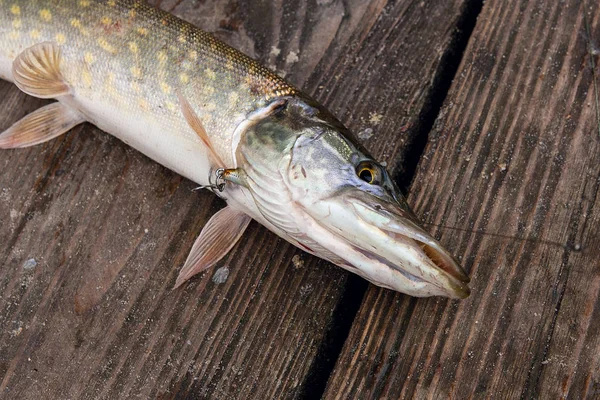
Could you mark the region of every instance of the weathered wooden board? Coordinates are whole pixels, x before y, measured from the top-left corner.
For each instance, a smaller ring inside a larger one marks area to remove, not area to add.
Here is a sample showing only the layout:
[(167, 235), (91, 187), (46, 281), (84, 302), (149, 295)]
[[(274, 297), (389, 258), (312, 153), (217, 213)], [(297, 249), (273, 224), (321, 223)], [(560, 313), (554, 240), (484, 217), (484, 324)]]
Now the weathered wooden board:
[(598, 75), (600, 24), (598, 3), (573, 0), (557, 2), (537, 1), (486, 1), (458, 73), (433, 130), (413, 184), (410, 201), (446, 245), (461, 258), (472, 276), (472, 296), (461, 302), (433, 299), (419, 300), (370, 287), (326, 390), (327, 398), (541, 398), (600, 398), (600, 151)]
[[(209, 271), (179, 290), (170, 291), (177, 273), (201, 228), (222, 203), (209, 193), (192, 193), (194, 184), (177, 176), (90, 125), (83, 125), (61, 138), (28, 150), (0, 151), (0, 397), (27, 399), (50, 398), (184, 398), (249, 398), (296, 397), (310, 390), (305, 383), (338, 308), (348, 274), (299, 251), (253, 223), (239, 245), (218, 266), (230, 268), (225, 283), (215, 283), (215, 270)], [(361, 136), (377, 156), (396, 167), (403, 158), (402, 144), (410, 141), (454, 29), (462, 11), (462, 0), (432, 2), (339, 0), (289, 2), (214, 0), (199, 2), (183, 0), (159, 5), (206, 29), (276, 69), (330, 107)], [(7, 82), (0, 82), (0, 128), (5, 128), (45, 102), (25, 96)], [(299, 255), (304, 266), (292, 264), (292, 256)]]

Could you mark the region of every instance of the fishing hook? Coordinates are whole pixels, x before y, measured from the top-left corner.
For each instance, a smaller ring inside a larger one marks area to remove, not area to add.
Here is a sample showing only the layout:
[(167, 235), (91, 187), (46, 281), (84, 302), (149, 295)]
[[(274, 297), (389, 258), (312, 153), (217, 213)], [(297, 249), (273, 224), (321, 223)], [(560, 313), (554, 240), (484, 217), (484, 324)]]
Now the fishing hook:
[(225, 169), (223, 168), (219, 168), (215, 170), (214, 178), (216, 182), (212, 183), (210, 175), (209, 178), (209, 185), (201, 185), (191, 190), (195, 191), (203, 189), (207, 189), (212, 191), (216, 194), (215, 189), (219, 192), (223, 192), (226, 182), (223, 176)]

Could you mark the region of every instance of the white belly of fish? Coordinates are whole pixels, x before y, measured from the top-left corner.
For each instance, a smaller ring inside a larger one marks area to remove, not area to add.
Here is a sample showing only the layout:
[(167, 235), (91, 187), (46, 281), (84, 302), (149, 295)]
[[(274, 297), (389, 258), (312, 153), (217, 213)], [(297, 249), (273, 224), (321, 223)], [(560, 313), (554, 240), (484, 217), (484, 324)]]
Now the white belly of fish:
[(207, 185), (210, 172), (209, 160), (203, 144), (196, 138), (190, 140), (189, 135), (182, 134), (181, 129), (189, 129), (183, 120), (181, 124), (174, 126), (166, 126), (162, 120), (156, 119), (150, 114), (133, 113), (123, 109), (116, 108), (110, 104), (90, 100), (78, 96), (71, 99), (58, 99), (82, 112), (88, 120), (101, 129), (113, 135), (157, 162), (187, 178), (201, 185)]
[(6, 80), (12, 82), (13, 82), (12, 73), (11, 74), (12, 64), (12, 60), (7, 57), (0, 52), (0, 79)]

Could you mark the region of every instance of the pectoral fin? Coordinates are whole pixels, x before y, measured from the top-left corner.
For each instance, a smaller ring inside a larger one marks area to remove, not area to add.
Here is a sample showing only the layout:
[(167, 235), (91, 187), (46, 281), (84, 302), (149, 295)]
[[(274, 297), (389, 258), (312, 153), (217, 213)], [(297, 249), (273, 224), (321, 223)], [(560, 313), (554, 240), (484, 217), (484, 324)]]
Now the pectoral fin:
[(201, 140), (209, 152), (209, 154), (213, 161), (216, 167), (224, 167), (224, 163), (216, 152), (206, 131), (200, 119), (191, 106), (185, 97), (178, 93), (178, 97), (182, 113), (187, 123), (195, 132)]
[(174, 289), (180, 286), (194, 275), (203, 271), (209, 268), (215, 264), (226, 255), (237, 242), (242, 235), (251, 220), (249, 216), (242, 212), (233, 209), (227, 206), (215, 214), (208, 222), (201, 232), (193, 246), (191, 251), (184, 265), (177, 278)]
[(84, 117), (78, 112), (60, 103), (56, 102), (45, 106), (29, 114), (17, 122), (5, 131), (0, 134), (0, 149), (20, 148), (27, 147), (48, 141), (66, 132), (75, 126), (85, 121)]
[(60, 70), (61, 54), (60, 48), (56, 44), (49, 42), (42, 42), (26, 49), (13, 61), (12, 72), (14, 79), (16, 85), (24, 92), (35, 97), (44, 98), (55, 98), (69, 93), (70, 89), (64, 80)]

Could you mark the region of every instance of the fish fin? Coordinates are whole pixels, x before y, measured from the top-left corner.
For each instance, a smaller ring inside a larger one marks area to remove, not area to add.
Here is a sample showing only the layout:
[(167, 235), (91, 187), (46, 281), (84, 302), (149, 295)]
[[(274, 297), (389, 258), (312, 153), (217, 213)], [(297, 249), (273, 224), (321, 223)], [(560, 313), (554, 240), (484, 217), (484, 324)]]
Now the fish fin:
[(12, 71), (15, 83), (23, 92), (38, 98), (54, 98), (59, 96), (68, 94), (70, 90), (69, 86), (65, 82), (60, 70), (61, 54), (60, 48), (55, 44), (51, 42), (43, 42), (28, 48), (19, 54), (13, 62)]
[(191, 106), (185, 97), (184, 97), (179, 93), (177, 93), (183, 115), (186, 121), (189, 125), (195, 132), (201, 140), (206, 147), (213, 159), (216, 163), (218, 167), (224, 167), (224, 163), (216, 152), (206, 131), (200, 119)]
[(31, 146), (45, 142), (54, 138), (66, 132), (78, 124), (85, 122), (84, 118), (80, 113), (65, 105), (57, 102), (45, 106), (29, 114), (14, 124), (9, 128), (0, 134), (0, 149), (22, 148)]
[(244, 232), (248, 225), (251, 219), (247, 214), (233, 209), (227, 206), (216, 213), (203, 228), (199, 236), (195, 242), (187, 259), (177, 278), (174, 288), (177, 288), (193, 276), (209, 268), (214, 265), (226, 255), (237, 242)]

